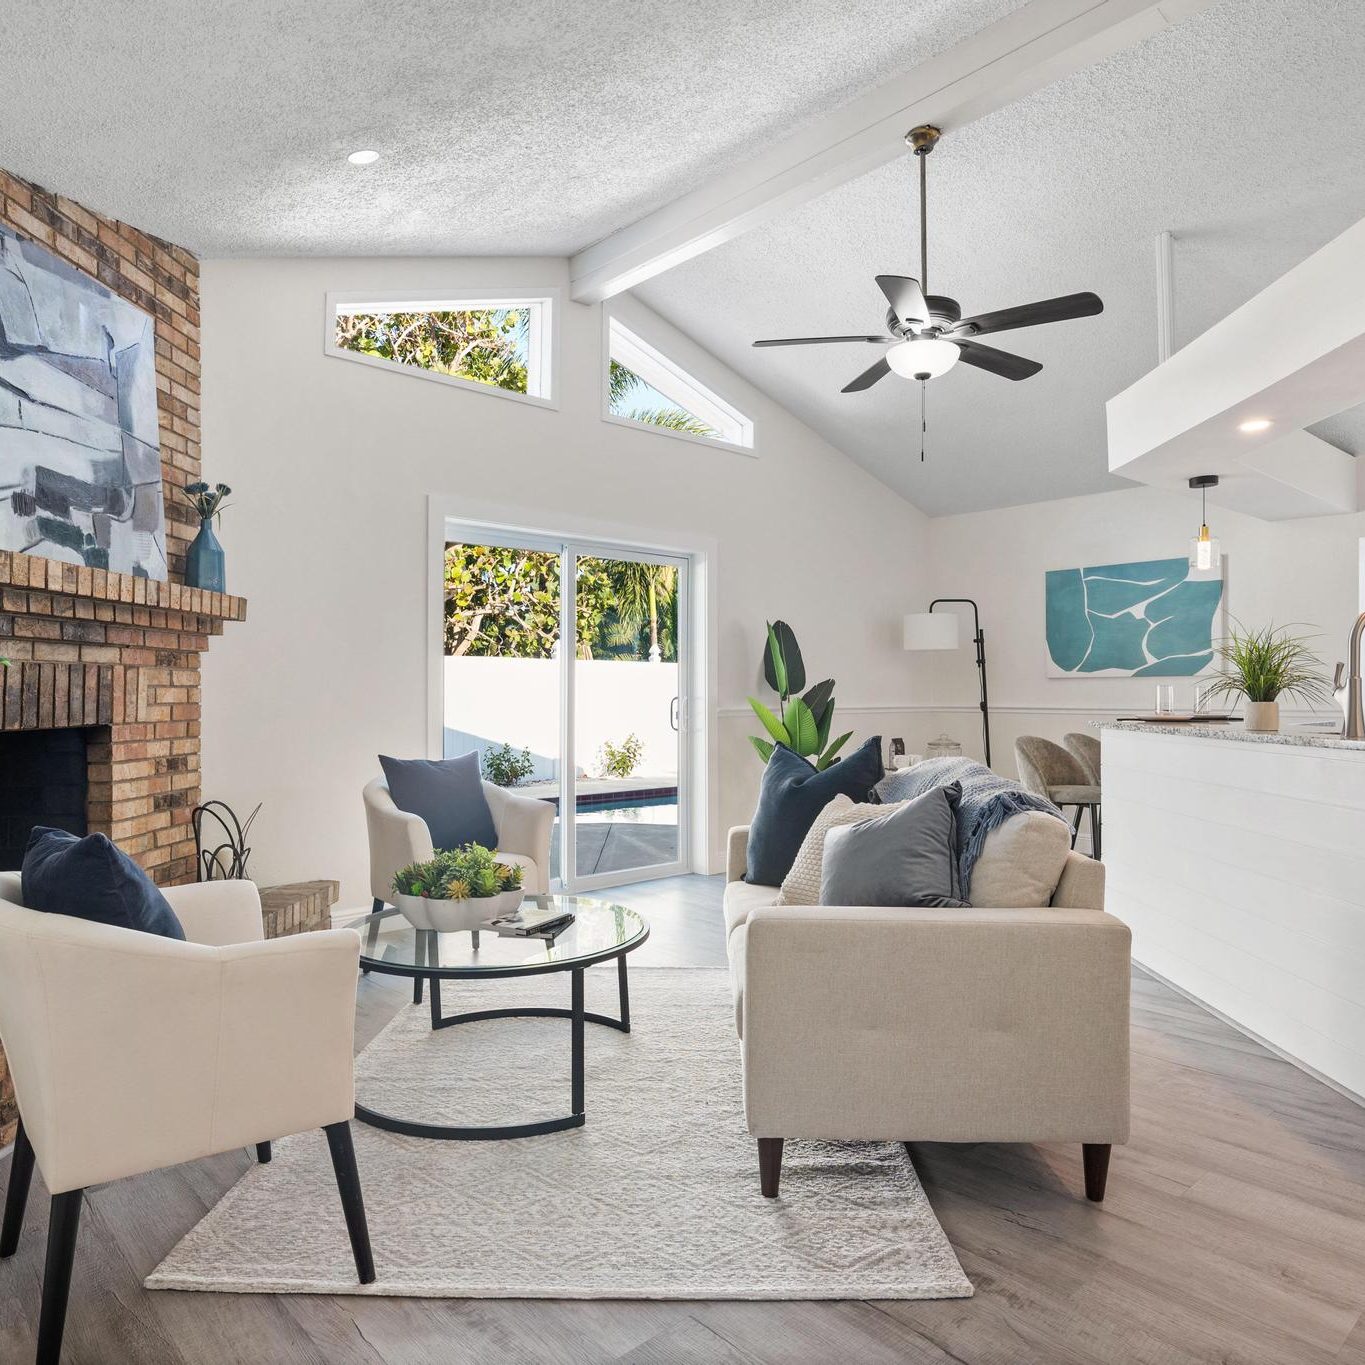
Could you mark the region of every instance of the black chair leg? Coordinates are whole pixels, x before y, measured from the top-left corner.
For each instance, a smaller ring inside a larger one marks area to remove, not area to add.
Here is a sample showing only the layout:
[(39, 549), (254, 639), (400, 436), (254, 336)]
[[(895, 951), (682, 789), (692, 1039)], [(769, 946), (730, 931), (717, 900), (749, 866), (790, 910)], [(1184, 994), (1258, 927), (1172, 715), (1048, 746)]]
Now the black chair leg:
[(1092, 843), (1092, 854), (1095, 860), (1101, 860), (1102, 854), (1101, 844), (1102, 832), (1101, 805), (1097, 803), (1090, 807), (1091, 819)]
[[(370, 924), (366, 953), (372, 956), (376, 947), (379, 927), (378, 922)], [(384, 909), (385, 902), (378, 898), (373, 898), (372, 913), (377, 914)], [(367, 976), (370, 972), (370, 967), (362, 967), (362, 974)]]
[(1085, 807), (1078, 804), (1075, 808), (1075, 815), (1072, 823), (1071, 836), (1071, 848), (1074, 849), (1078, 839), (1079, 831)]
[(7, 1258), (13, 1255), (18, 1247), (34, 1166), (34, 1152), (20, 1119), (18, 1126), (11, 1161), (11, 1167), (4, 1212), (3, 1227), (0, 1231), (0, 1258)]
[(59, 1365), (79, 1226), (83, 1190), (77, 1189), (52, 1196), (36, 1356), (37, 1365)]
[(269, 1164), (272, 1158), (272, 1146), (270, 1141), (256, 1143), (256, 1153), (257, 1159), (260, 1164)]
[(349, 1122), (343, 1121), (324, 1127), (328, 1142), (360, 1284), (371, 1284), (376, 1278), (362, 1194)]

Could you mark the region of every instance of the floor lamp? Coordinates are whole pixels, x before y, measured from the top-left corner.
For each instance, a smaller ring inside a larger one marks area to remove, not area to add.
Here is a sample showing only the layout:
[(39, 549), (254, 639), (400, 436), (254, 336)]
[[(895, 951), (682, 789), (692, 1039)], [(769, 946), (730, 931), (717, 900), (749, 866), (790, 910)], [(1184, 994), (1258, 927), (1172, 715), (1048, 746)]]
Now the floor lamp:
[(935, 613), (936, 606), (948, 604), (971, 605), (974, 621), (974, 640), (980, 685), (980, 698), (986, 767), (991, 767), (991, 757), (984, 634), (981, 628), (977, 604), (971, 599), (934, 599), (927, 613), (906, 614), (903, 619), (903, 648), (909, 651), (955, 650), (960, 647), (958, 614), (952, 613)]

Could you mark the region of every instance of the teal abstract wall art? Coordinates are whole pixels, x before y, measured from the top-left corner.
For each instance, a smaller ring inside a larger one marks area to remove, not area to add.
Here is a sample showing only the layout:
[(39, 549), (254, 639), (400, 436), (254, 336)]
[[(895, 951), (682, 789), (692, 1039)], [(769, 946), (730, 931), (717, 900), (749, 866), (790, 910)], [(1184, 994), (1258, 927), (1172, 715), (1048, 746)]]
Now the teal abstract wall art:
[(1045, 622), (1049, 676), (1177, 677), (1194, 676), (1211, 666), (1214, 657), (1215, 621), (1224, 602), (1223, 571), (1197, 571), (1183, 557), (1050, 571), (1045, 574)]

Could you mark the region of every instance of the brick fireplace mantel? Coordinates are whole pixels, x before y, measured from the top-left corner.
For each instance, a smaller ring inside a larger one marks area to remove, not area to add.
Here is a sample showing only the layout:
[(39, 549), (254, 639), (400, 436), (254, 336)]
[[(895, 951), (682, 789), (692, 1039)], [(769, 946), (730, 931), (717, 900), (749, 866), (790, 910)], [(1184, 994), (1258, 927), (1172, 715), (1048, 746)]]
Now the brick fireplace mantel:
[(90, 750), (88, 828), (109, 835), (163, 884), (192, 879), (196, 871), (190, 813), (200, 794), (200, 655), (227, 621), (245, 619), (246, 600), (175, 584), (75, 566), (25, 554), (0, 552), (0, 654), (9, 658), (0, 689), (0, 731), (96, 726), (103, 732)]

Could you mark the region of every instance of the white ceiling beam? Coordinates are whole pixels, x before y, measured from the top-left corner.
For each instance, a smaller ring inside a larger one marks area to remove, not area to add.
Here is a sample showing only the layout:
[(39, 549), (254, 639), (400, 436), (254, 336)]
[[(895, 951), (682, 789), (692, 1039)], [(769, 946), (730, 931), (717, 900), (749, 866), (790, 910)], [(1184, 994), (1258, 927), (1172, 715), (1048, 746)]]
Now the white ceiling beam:
[(571, 296), (579, 302), (599, 302), (639, 284), (833, 188), (908, 153), (902, 138), (911, 127), (927, 122), (949, 131), (997, 110), (1042, 87), (1179, 22), (1213, 0), (1033, 0), (972, 37), (825, 116), (749, 160), (691, 190), (669, 204), (576, 254), (570, 261)]

